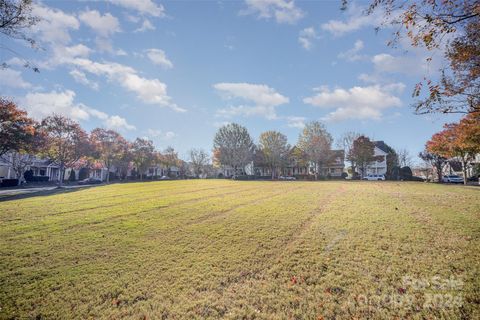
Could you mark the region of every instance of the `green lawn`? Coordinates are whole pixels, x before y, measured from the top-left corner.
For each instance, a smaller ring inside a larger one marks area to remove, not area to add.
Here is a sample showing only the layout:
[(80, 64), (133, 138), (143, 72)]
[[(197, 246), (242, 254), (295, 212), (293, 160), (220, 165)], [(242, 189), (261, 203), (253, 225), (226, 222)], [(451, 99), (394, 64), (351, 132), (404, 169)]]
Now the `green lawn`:
[(480, 319), (480, 188), (417, 183), (361, 182), (252, 182), (217, 180), (193, 180), (122, 184), (90, 188), (57, 194), (0, 202), (0, 319), (98, 319), (163, 319), (225, 318), (238, 319), (365, 319), (411, 318)]

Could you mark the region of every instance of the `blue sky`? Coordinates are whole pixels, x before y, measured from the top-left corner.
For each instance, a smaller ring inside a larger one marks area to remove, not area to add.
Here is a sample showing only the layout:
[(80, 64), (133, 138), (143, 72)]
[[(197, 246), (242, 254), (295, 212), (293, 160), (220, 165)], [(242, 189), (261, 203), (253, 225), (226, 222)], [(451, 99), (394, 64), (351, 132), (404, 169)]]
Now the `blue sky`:
[[(346, 13), (341, 11), (339, 1), (250, 0), (244, 1), (179, 1), (111, 0), (107, 1), (43, 1), (35, 3), (34, 13), (44, 18), (32, 31), (41, 48), (36, 51), (2, 36), (1, 44), (16, 51), (0, 50), (1, 61), (8, 61), (10, 68), (0, 70), (0, 84), (2, 94), (13, 98), (34, 117), (41, 118), (52, 112), (61, 113), (77, 119), (87, 131), (99, 126), (116, 129), (128, 138), (150, 137), (160, 150), (171, 144), (185, 157), (189, 148), (198, 147), (210, 150), (215, 132), (223, 123), (236, 122), (246, 126), (255, 139), (265, 130), (278, 130), (288, 135), (290, 143), (295, 144), (304, 122), (321, 119), (336, 139), (345, 131), (357, 131), (386, 142), (395, 148), (406, 148), (414, 155), (421, 151), (426, 140), (446, 122), (455, 121), (455, 116), (436, 115), (420, 116), (413, 114), (411, 93), (414, 85), (425, 75), (434, 77), (440, 63), (438, 53), (432, 62), (426, 63), (427, 52), (409, 47), (408, 41), (401, 41), (395, 50), (386, 46), (393, 29), (386, 29), (376, 34), (374, 28), (382, 20), (381, 12), (365, 18), (360, 13), (366, 2), (355, 2)], [(31, 61), (41, 69), (39, 74), (22, 67), (23, 59)]]

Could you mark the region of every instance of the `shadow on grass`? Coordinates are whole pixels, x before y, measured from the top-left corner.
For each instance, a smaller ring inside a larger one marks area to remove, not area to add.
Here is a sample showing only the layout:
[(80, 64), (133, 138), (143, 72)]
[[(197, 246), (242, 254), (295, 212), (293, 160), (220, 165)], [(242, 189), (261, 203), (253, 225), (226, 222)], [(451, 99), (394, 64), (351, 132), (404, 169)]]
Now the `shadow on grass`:
[(22, 189), (24, 190), (19, 189), (19, 194), (12, 194), (0, 195), (0, 202), (4, 202), (9, 201), (25, 199), (33, 197), (38, 197), (70, 193), (87, 189), (95, 187), (104, 186), (102, 185), (84, 185), (86, 186), (70, 187), (57, 187), (53, 189), (33, 191), (26, 191), (29, 189)]

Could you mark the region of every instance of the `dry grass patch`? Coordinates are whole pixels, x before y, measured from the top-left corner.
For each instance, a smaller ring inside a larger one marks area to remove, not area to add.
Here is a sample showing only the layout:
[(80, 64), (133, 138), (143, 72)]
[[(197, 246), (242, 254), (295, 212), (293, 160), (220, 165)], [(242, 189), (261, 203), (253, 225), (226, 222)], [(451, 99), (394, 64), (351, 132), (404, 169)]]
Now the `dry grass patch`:
[(249, 182), (218, 180), (204, 181), (198, 180), (109, 185), (68, 193), (0, 202), (0, 319), (25, 318), (50, 319), (79, 318), (183, 319), (202, 318), (260, 319), (413, 318), (475, 319), (480, 317), (480, 190), (418, 183), (352, 182)]

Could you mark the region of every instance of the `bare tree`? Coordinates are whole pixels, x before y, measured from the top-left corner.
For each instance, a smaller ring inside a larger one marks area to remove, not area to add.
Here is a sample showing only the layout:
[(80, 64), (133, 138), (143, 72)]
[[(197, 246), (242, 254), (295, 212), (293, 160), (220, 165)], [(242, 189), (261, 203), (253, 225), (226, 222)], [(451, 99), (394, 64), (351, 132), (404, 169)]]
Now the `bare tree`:
[(266, 131), (260, 135), (258, 149), (262, 152), (263, 157), (263, 161), (270, 166), (272, 174), (272, 179), (276, 178), (275, 177), (276, 170), (284, 164), (288, 156), (290, 149), (290, 145), (288, 144), (287, 137), (283, 134), (279, 132), (275, 131)]
[(205, 150), (201, 149), (191, 149), (189, 152), (190, 160), (193, 168), (193, 172), (196, 177), (198, 177), (202, 174), (205, 173), (205, 169), (206, 167), (210, 162), (210, 156)]
[(333, 139), (331, 135), (327, 131), (324, 125), (317, 121), (312, 121), (314, 122), (307, 123), (299, 137), (299, 140), (297, 146), (306, 156), (307, 160), (314, 164), (315, 178), (317, 180), (321, 170), (332, 158), (331, 146)]
[(396, 154), (398, 155), (399, 166), (402, 167), (411, 167), (412, 165), (412, 157), (407, 149), (403, 148), (404, 149), (400, 149), (396, 150)]
[(236, 171), (239, 169), (244, 169), (247, 164), (252, 161), (255, 147), (253, 141), (246, 128), (235, 123), (231, 123), (220, 128), (217, 132), (215, 136), (213, 145), (215, 160), (222, 165), (230, 166)]
[(340, 148), (344, 150), (345, 157), (346, 155), (348, 162), (349, 160), (351, 164), (352, 174), (356, 173), (355, 172), (355, 168), (356, 164), (353, 158), (348, 159), (350, 158), (347, 157), (350, 153), (352, 148), (353, 148), (353, 144), (356, 139), (361, 136), (361, 134), (356, 132), (351, 131), (347, 131), (349, 132), (346, 132), (337, 140), (336, 145), (339, 149)]

